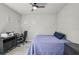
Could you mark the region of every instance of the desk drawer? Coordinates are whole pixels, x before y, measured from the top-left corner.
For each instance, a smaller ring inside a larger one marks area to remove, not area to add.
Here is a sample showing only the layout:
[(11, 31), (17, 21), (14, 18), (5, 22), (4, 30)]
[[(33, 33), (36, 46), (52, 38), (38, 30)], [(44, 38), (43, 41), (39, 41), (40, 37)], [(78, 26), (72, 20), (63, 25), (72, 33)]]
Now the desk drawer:
[(5, 52), (9, 50), (11, 47), (12, 49), (12, 42), (10, 41), (5, 43), (4, 43), (3, 47), (4, 51)]

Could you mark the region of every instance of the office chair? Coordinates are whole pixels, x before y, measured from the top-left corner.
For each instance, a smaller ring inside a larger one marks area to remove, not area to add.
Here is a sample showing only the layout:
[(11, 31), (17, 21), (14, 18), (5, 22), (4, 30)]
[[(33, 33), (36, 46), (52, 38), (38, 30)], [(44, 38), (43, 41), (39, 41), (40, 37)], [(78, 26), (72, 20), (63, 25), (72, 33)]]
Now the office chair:
[(17, 38), (17, 44), (23, 43), (24, 46), (24, 43), (27, 43), (26, 39), (27, 35), (27, 31), (24, 31), (23, 35), (22, 35), (18, 37)]
[(23, 43), (27, 43), (26, 39), (27, 35), (27, 31), (24, 31), (23, 39), (24, 37)]

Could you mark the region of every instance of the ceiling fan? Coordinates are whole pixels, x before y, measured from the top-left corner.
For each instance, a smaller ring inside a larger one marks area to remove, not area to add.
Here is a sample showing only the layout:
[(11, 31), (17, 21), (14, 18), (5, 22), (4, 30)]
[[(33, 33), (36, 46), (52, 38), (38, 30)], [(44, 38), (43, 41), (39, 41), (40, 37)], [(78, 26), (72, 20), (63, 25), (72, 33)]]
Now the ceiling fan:
[(32, 11), (33, 11), (39, 8), (45, 8), (46, 3), (30, 3), (32, 6)]

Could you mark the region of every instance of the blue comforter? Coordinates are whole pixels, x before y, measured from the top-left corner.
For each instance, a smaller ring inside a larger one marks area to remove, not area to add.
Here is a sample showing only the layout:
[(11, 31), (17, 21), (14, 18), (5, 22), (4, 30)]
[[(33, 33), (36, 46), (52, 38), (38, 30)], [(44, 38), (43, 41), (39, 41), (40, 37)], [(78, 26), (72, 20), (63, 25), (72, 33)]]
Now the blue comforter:
[(28, 55), (63, 55), (64, 49), (64, 43), (69, 42), (65, 40), (64, 39), (60, 40), (55, 37), (51, 35), (39, 35), (34, 38), (33, 39), (33, 40), (28, 52)]

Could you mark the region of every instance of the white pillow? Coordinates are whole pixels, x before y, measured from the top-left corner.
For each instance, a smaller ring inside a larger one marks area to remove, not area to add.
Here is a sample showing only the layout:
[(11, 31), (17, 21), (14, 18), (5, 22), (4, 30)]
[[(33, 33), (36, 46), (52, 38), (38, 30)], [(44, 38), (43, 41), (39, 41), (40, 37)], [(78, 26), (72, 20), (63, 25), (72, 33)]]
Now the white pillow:
[(4, 33), (3, 34), (2, 32), (1, 37), (8, 37), (8, 34)]

